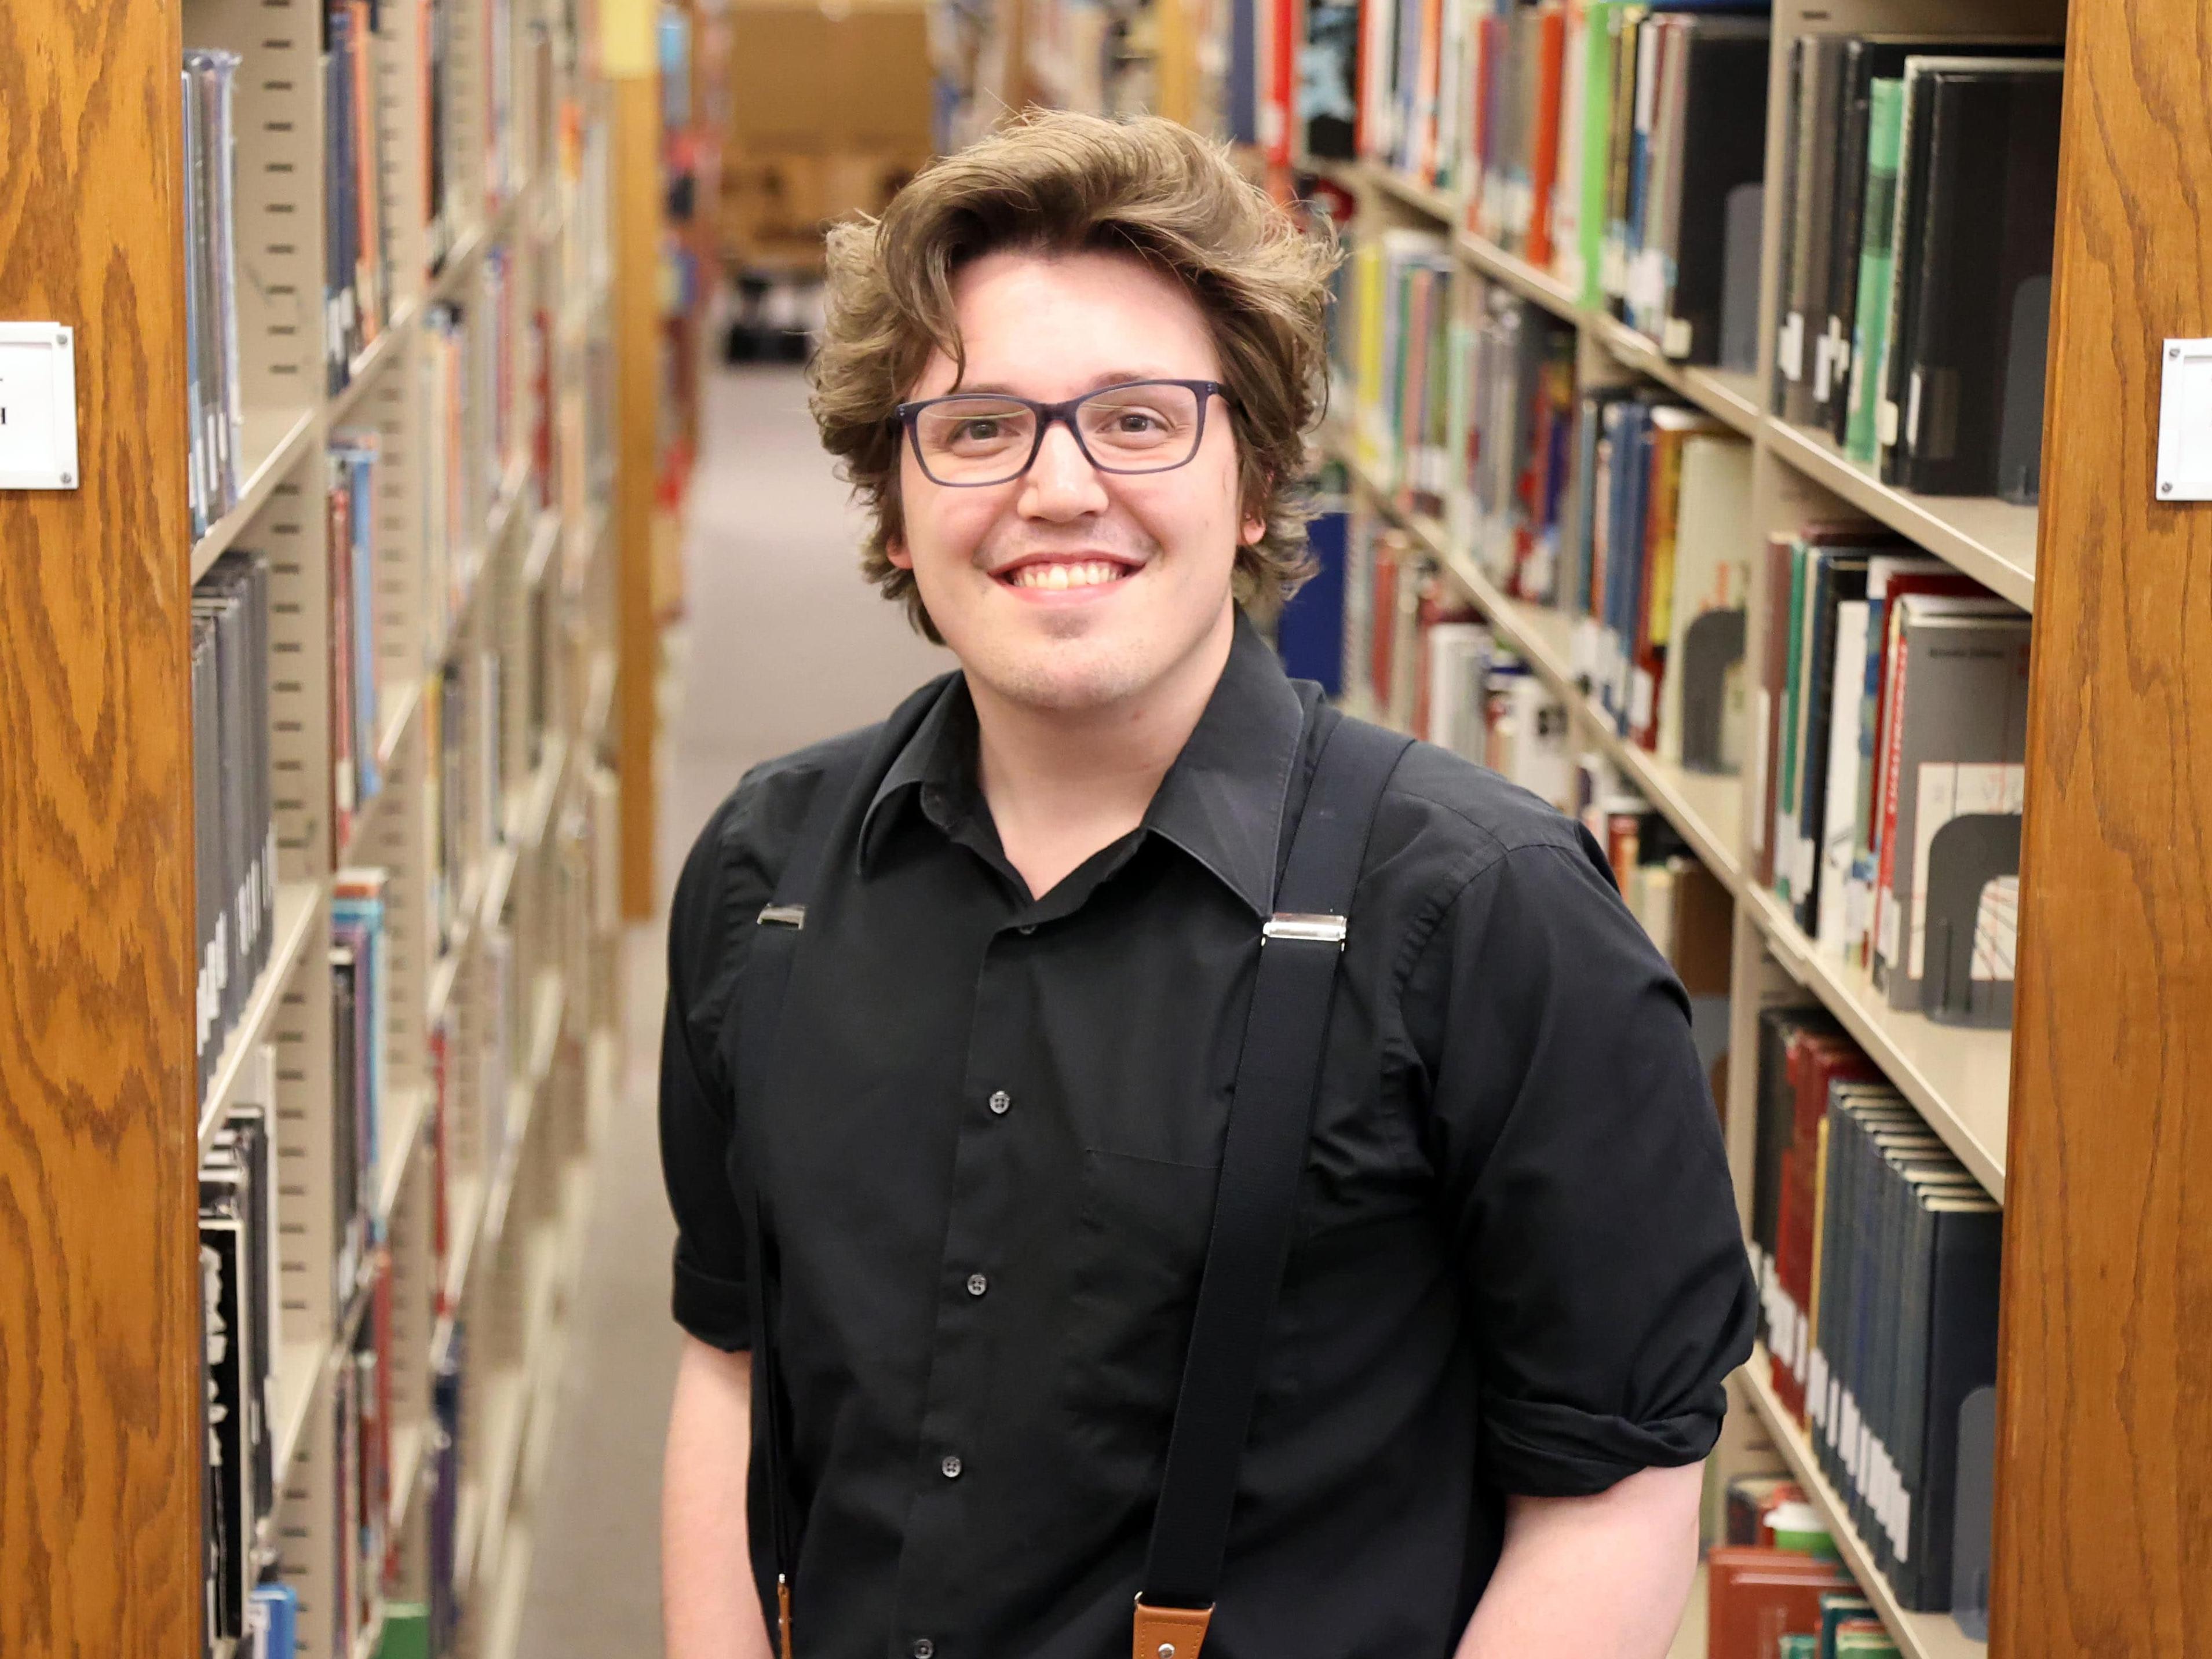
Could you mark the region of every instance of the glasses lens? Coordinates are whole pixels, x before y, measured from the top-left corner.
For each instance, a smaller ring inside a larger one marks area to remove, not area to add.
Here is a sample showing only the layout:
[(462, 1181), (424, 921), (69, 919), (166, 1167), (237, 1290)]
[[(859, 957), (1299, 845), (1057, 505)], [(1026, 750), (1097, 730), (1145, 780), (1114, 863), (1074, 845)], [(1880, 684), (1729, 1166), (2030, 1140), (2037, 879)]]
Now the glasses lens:
[(946, 483), (981, 483), (1011, 477), (1027, 462), (1033, 442), (1036, 418), (1030, 409), (995, 396), (956, 397), (937, 402), (921, 411), (915, 423), (915, 439), (924, 468), (933, 477)]
[(1098, 465), (1122, 471), (1167, 471), (1189, 461), (1198, 442), (1200, 398), (1190, 387), (1164, 382), (1142, 382), (1107, 389), (1084, 401), (1079, 413), (1085, 444)]

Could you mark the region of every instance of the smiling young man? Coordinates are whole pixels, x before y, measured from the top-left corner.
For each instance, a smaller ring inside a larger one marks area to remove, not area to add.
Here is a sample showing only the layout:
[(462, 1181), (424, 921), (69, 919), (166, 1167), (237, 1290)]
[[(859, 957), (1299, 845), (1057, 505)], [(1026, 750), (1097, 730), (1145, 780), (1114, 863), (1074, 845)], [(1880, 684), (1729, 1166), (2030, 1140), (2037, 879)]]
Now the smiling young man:
[[(832, 234), (830, 320), (815, 369), (817, 422), (874, 517), (867, 568), (962, 665), (873, 728), (757, 768), (714, 816), (689, 859), (673, 908), (661, 1117), (665, 1171), (678, 1224), (674, 1309), (687, 1336), (668, 1442), (663, 1542), (668, 1651), (688, 1659), (1045, 1659), (1118, 1656), (1216, 1659), (1653, 1659), (1668, 1647), (1694, 1568), (1699, 1470), (1723, 1413), (1723, 1377), (1749, 1352), (1753, 1298), (1722, 1149), (1678, 984), (1613, 891), (1602, 859), (1575, 823), (1466, 761), (1342, 721), (1282, 670), (1242, 610), (1293, 589), (1304, 564), (1296, 482), (1321, 380), (1329, 251), (1301, 235), (1212, 148), (1167, 123), (1036, 116), (921, 174), (879, 222)], [(1286, 1121), (1283, 1237), (1245, 1337), (1208, 1311), (1251, 1214), (1271, 1212), (1243, 1149)], [(1172, 1467), (1217, 1473), (1225, 1542), (1194, 1549), (1165, 1516)], [(1330, 856), (1344, 872), (1334, 915), (1280, 915)], [(1222, 1377), (1251, 1360), (1236, 1431), (1203, 1444)], [(1291, 964), (1322, 988), (1316, 1017), (1284, 1012)]]

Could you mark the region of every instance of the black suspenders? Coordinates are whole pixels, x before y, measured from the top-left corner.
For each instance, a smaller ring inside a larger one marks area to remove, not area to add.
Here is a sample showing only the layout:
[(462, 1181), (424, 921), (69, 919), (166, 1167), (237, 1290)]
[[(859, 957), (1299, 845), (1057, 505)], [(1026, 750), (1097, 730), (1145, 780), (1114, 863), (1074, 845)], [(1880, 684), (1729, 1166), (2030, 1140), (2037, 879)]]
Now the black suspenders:
[[(1322, 750), (1267, 922), (1231, 1108), (1209, 1243), (1133, 1632), (1133, 1659), (1198, 1659), (1223, 1568), (1242, 1456), (1291, 1237), (1334, 990), (1352, 897), (1375, 812), (1408, 739), (1324, 711)], [(860, 780), (880, 775), (927, 699), (918, 695), (893, 716), (866, 763), (825, 775), (771, 903), (763, 908), (742, 986), (737, 1060), (740, 1099), (759, 1100), (770, 1079), (793, 960), (824, 855)], [(757, 1539), (765, 1521), (775, 1570), (781, 1659), (792, 1659), (790, 1577), (797, 1554), (787, 1468), (791, 1443), (774, 1342), (765, 1246), (769, 1232), (757, 1187), (741, 1191), (750, 1231), (756, 1450), (764, 1461), (750, 1516)]]

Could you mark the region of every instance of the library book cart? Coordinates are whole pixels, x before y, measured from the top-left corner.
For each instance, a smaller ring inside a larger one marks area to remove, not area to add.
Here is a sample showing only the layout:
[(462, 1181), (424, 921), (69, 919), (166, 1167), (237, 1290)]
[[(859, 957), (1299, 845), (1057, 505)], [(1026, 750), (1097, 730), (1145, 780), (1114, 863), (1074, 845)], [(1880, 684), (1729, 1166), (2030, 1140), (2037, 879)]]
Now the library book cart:
[[(599, 1128), (618, 1078), (616, 652), (607, 105), (589, 0), (9, 0), (0, 11), (0, 320), (52, 325), (74, 337), (76, 468), (52, 488), (0, 490), (0, 1654), (176, 1659), (233, 1649), (210, 1633), (204, 1497), (212, 1482), (199, 1174), (237, 1108), (257, 1108), (274, 1152), (265, 1421), (275, 1492), (233, 1554), (296, 1598), (293, 1652), (337, 1659), (377, 1653), (388, 1605), (438, 1606), (452, 1653), (514, 1650)], [(234, 489), (196, 535), (186, 385), (203, 366), (187, 305), (186, 52), (229, 52), (238, 387)], [(252, 968), (204, 1074), (195, 1037), (210, 821), (194, 809), (212, 739), (263, 802), (273, 861)], [(222, 707), (253, 731), (195, 728), (195, 588), (250, 563), (265, 585), (265, 681)], [(332, 993), (368, 893), (375, 918), (374, 1019), (345, 1020)], [(329, 266), (338, 215), (381, 222), (389, 263), (369, 296)], [(356, 545), (333, 526), (333, 452), (349, 442), (375, 453)], [(331, 40), (347, 13), (358, 79), (332, 78)], [(373, 1476), (345, 1413), (376, 1419)], [(0, 349), (0, 406), (21, 360)], [(343, 133), (361, 170), (332, 169)], [(340, 586), (359, 611), (335, 628)]]
[[(1990, 1641), (1970, 1640), (1948, 1615), (1906, 1611), (1772, 1382), (1764, 1348), (1733, 1382), (1734, 1416), (1759, 1423), (1817, 1508), (1899, 1650), (1917, 1659), (2212, 1655), (2212, 1235), (2200, 1208), (2212, 1185), (2212, 1140), (2199, 1120), (2212, 1073), (2212, 505), (2163, 498), (2158, 482), (2162, 363), (2170, 340), (2212, 334), (2212, 21), (2198, 0), (2134, 0), (2125, 6), (1974, 0), (1775, 0), (1771, 19), (1757, 372), (1690, 367), (1553, 275), (1471, 232), (1467, 200), (1372, 160), (1300, 162), (1352, 196), (1348, 240), (1401, 228), (1426, 232), (1452, 275), (1506, 289), (1571, 326), (1578, 385), (1656, 384), (1751, 444), (1750, 536), (1845, 517), (1874, 520), (2033, 617), (2014, 1018), (2010, 1030), (1967, 1030), (1893, 1008), (1861, 969), (1819, 948), (1753, 871), (1744, 778), (1690, 771), (1623, 738), (1585, 690), (1567, 614), (1509, 596), (1474, 556), (1460, 514), (1418, 510), (1396, 463), (1361, 433), (1361, 386), (1340, 384), (1322, 451), (1346, 468), (1356, 519), (1386, 526), (1567, 706), (1573, 750), (1598, 750), (1666, 818), (1735, 901), (1729, 1152), (1749, 1224), (1761, 1008), (1817, 999), (2004, 1212)], [(1768, 409), (1778, 342), (1788, 75), (1797, 36), (1866, 33), (2063, 40), (2063, 126), (2039, 504), (1908, 493)], [(1401, 726), (1413, 720), (1417, 593), (1399, 584), (1391, 684), (1376, 687), (1347, 650), (1347, 701)], [(1746, 664), (1759, 662), (1767, 599), (1754, 573)]]

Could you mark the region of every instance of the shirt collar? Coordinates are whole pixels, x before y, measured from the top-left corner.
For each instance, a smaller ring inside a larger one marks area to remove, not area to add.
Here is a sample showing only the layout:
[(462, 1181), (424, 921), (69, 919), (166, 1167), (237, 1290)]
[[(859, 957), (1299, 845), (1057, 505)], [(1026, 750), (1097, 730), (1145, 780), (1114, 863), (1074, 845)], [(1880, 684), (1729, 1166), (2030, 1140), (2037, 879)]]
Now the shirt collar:
[[(1194, 730), (1158, 787), (1143, 825), (1168, 840), (1212, 873), (1262, 918), (1271, 911), (1287, 784), (1302, 748), (1306, 708), (1273, 651), (1240, 612), (1228, 661)], [(878, 855), (899, 799), (931, 792), (945, 792), (933, 818), (981, 798), (975, 785), (975, 716), (963, 675), (955, 674), (886, 771), (862, 820), (858, 849), (864, 871)]]

